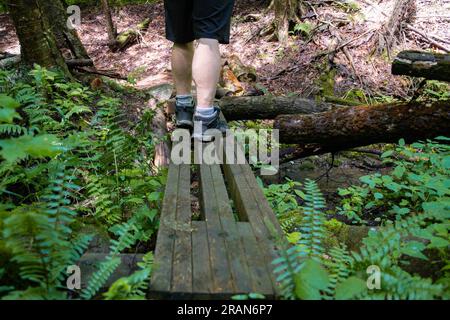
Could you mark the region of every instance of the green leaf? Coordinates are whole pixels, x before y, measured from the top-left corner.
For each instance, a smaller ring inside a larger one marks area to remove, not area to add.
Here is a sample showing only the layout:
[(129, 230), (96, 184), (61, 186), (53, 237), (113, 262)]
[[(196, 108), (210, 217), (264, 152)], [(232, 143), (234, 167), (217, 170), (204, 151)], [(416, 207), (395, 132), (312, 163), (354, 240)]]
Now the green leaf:
[(55, 135), (44, 134), (33, 137), (32, 135), (27, 135), (16, 138), (12, 138), (7, 140), (0, 140), (0, 148), (1, 146), (0, 154), (6, 161), (11, 163), (26, 158), (27, 156), (38, 157), (53, 157), (61, 153), (62, 149), (60, 142)]
[(6, 95), (0, 95), (0, 107), (8, 109), (17, 109), (20, 105), (17, 101), (10, 97)]
[(70, 119), (73, 115), (77, 114), (88, 113), (92, 113), (92, 110), (86, 106), (81, 105), (77, 105), (75, 106), (64, 116), (68, 119)]
[(364, 293), (367, 289), (367, 285), (366, 282), (356, 277), (350, 277), (336, 286), (335, 298), (338, 300), (348, 300), (353, 298), (360, 294)]
[(395, 177), (400, 179), (402, 177), (406, 170), (404, 166), (398, 166), (394, 169), (393, 174)]
[(311, 33), (312, 29), (312, 24), (307, 22), (303, 22), (305, 23), (299, 23), (294, 26), (294, 31), (299, 32), (299, 31), (303, 32), (307, 35), (309, 35)]
[(295, 189), (297, 190), (294, 190), (295, 194), (304, 200), (306, 199), (306, 195), (303, 191), (299, 190)]
[(161, 197), (162, 193), (160, 192), (153, 192), (148, 196), (148, 200), (151, 202), (155, 202), (158, 201)]
[(360, 178), (360, 181), (364, 183), (369, 185), (372, 189), (373, 188), (376, 186), (376, 182), (373, 180), (371, 176), (364, 176)]
[(450, 169), (450, 156), (446, 156), (442, 161), (442, 165), (444, 169)]
[(448, 246), (449, 246), (450, 242), (447, 240), (443, 238), (439, 237), (433, 237), (431, 238), (431, 242), (432, 243), (428, 244), (427, 248), (444, 248)]
[(321, 295), (320, 290), (325, 290), (328, 286), (329, 282), (329, 278), (326, 270), (322, 267), (320, 263), (312, 259), (309, 259), (304, 262), (299, 272), (295, 275), (296, 290), (296, 294), (299, 299), (306, 300), (317, 300), (321, 299)]
[(401, 247), (401, 252), (412, 257), (418, 258), (424, 260), (428, 260), (428, 258), (421, 252), (426, 248), (425, 244), (417, 241), (409, 241), (402, 249)]
[(400, 147), (404, 147), (405, 145), (405, 141), (402, 137), (402, 139), (400, 139), (398, 144), (399, 144)]
[(263, 295), (258, 293), (250, 293), (249, 296), (250, 299), (259, 300), (265, 299), (267, 298)]
[(379, 200), (384, 198), (383, 194), (377, 192), (377, 193), (374, 194), (374, 197)]
[(394, 152), (393, 150), (389, 150), (385, 152), (381, 155), (381, 158), (386, 158), (392, 156)]
[(6, 123), (10, 124), (13, 123), (14, 119), (21, 119), (20, 115), (13, 109), (5, 108), (0, 108), (0, 123)]

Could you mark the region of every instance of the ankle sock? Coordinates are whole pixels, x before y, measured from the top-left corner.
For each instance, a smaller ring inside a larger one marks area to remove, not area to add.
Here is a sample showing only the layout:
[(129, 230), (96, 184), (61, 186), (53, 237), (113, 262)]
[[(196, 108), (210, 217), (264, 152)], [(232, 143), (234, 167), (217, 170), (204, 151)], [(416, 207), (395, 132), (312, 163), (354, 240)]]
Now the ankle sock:
[(206, 118), (210, 118), (214, 116), (215, 116), (216, 112), (215, 108), (212, 105), (211, 107), (205, 108), (197, 108), (196, 113), (196, 115), (202, 117)]
[(176, 98), (177, 104), (181, 106), (184, 106), (189, 107), (193, 106), (193, 96), (191, 95), (177, 95)]

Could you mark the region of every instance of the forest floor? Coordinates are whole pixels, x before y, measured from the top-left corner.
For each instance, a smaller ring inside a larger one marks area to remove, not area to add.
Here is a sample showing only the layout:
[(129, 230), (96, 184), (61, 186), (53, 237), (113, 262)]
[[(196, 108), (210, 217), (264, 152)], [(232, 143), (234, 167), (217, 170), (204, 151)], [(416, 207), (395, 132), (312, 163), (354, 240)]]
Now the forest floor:
[[(390, 54), (375, 54), (378, 32), (370, 32), (361, 37), (367, 30), (378, 29), (386, 22), (393, 8), (394, 0), (375, 1), (356, 0), (357, 7), (338, 1), (309, 2), (317, 4), (309, 6), (303, 20), (313, 30), (309, 35), (302, 34), (291, 37), (287, 47), (283, 47), (277, 42), (271, 42), (260, 36), (260, 31), (269, 24), (273, 17), (271, 13), (265, 13), (264, 1), (252, 0), (237, 0), (232, 27), (231, 44), (223, 47), (223, 58), (235, 53), (245, 64), (255, 67), (258, 78), (258, 86), (273, 94), (299, 94), (306, 97), (314, 97), (322, 94), (332, 76), (331, 96), (348, 97), (354, 90), (364, 92), (356, 97), (364, 101), (366, 96), (396, 98), (401, 99), (411, 95), (417, 85), (417, 81), (391, 75), (390, 68), (392, 59), (398, 51), (406, 49), (436, 49), (415, 33), (405, 30), (400, 37), (400, 42)], [(159, 2), (155, 4), (131, 5), (113, 9), (114, 19), (120, 32), (131, 28), (149, 16), (151, 20), (149, 29), (143, 36), (142, 41), (123, 52), (114, 53), (109, 50), (105, 19), (100, 9), (82, 10), (82, 24), (78, 31), (83, 42), (98, 69), (112, 70), (136, 82), (136, 87), (143, 89), (170, 83), (170, 42), (165, 39), (163, 3)], [(333, 170), (329, 170), (331, 156), (327, 155), (300, 160), (283, 164), (279, 176), (264, 179), (269, 183), (280, 183), (286, 177), (296, 180), (302, 180), (307, 177), (317, 180), (329, 201), (334, 203), (337, 188), (349, 186), (358, 182), (360, 176), (384, 169), (379, 158), (365, 154), (341, 153)], [(449, 42), (445, 46), (450, 47), (450, 0), (417, 0), (417, 17), (409, 24), (430, 36), (435, 36)], [(11, 20), (3, 13), (0, 17), (0, 52), (19, 53), (20, 49)], [(337, 41), (336, 32), (343, 41), (358, 38), (347, 47), (352, 63), (341, 50), (331, 57), (327, 55), (315, 58), (322, 52), (335, 48)], [(143, 110), (138, 110), (141, 101), (124, 102), (127, 113), (136, 117)]]

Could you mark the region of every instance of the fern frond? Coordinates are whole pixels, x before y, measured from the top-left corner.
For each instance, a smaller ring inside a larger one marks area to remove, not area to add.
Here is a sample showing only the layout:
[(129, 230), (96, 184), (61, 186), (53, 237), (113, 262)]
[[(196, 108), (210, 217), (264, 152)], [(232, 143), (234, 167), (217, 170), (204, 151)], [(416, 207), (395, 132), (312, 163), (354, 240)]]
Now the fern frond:
[(298, 246), (288, 246), (284, 243), (283, 249), (279, 249), (278, 252), (279, 258), (275, 259), (272, 263), (274, 267), (273, 273), (277, 276), (276, 280), (279, 285), (280, 290), (283, 297), (290, 300), (295, 298), (295, 276), (300, 266), (301, 259), (304, 255)]
[(122, 223), (124, 224), (117, 225), (112, 228), (112, 231), (118, 236), (117, 240), (112, 239), (110, 242), (110, 251), (108, 255), (100, 265), (99, 269), (93, 274), (86, 289), (82, 291), (81, 297), (84, 299), (89, 299), (93, 297), (107, 281), (120, 264), (121, 260), (119, 256), (120, 252), (133, 246), (137, 240), (136, 233), (137, 235), (137, 227), (129, 223)]
[(13, 124), (0, 124), (0, 134), (3, 135), (16, 135), (27, 134), (28, 132), (27, 128), (23, 127), (19, 125)]
[(303, 245), (306, 254), (311, 257), (320, 261), (322, 258), (324, 252), (323, 241), (325, 237), (325, 228), (324, 224), (325, 220), (325, 216), (322, 210), (326, 207), (324, 198), (318, 186), (314, 181), (307, 179), (305, 182), (305, 194), (304, 217), (302, 221), (301, 231), (302, 235), (299, 244)]
[(110, 257), (101, 263), (98, 270), (93, 274), (89, 281), (88, 286), (84, 289), (80, 295), (82, 299), (91, 299), (100, 289), (107, 281), (120, 264), (121, 262), (120, 257)]
[(353, 264), (353, 260), (345, 245), (343, 244), (340, 246), (336, 246), (330, 249), (330, 250), (327, 254), (329, 255), (329, 259), (324, 259), (324, 264), (327, 268), (329, 272), (329, 286), (326, 291), (328, 297), (330, 298), (334, 296), (337, 285), (343, 281), (348, 278), (351, 272)]

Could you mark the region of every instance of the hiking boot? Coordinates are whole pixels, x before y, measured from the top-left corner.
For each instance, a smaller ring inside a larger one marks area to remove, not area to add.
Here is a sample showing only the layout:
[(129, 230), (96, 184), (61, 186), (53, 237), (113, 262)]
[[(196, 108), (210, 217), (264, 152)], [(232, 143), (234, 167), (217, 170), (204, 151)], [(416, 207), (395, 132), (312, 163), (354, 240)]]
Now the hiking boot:
[(193, 118), (195, 109), (194, 107), (194, 103), (192, 100), (192, 104), (188, 106), (179, 104), (180, 103), (176, 103), (176, 125), (178, 128), (187, 129), (191, 129), (194, 127)]
[(194, 117), (194, 129), (193, 138), (205, 142), (209, 142), (213, 141), (216, 136), (222, 136), (226, 134), (226, 132), (229, 128), (227, 124), (222, 119), (221, 121), (220, 115), (221, 111), (219, 107), (214, 107), (215, 112), (212, 116), (208, 117), (201, 116), (197, 114)]

